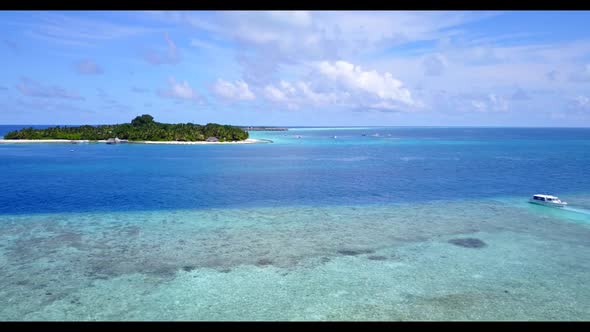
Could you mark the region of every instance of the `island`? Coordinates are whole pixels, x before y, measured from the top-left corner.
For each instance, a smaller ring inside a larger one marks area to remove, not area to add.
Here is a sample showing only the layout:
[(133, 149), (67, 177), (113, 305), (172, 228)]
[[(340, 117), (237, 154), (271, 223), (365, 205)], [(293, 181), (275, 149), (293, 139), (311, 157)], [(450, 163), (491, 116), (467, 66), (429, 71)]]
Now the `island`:
[(144, 114), (135, 118), (129, 123), (110, 125), (100, 125), (96, 126), (86, 125), (75, 127), (59, 126), (42, 129), (25, 128), (7, 133), (4, 137), (4, 141), (19, 142), (60, 142), (64, 141), (79, 142), (103, 142), (111, 144), (120, 143), (136, 143), (187, 144), (255, 143), (266, 141), (248, 139), (249, 135), (247, 131), (235, 126), (212, 123), (201, 125), (190, 123), (171, 124), (156, 122), (150, 114)]

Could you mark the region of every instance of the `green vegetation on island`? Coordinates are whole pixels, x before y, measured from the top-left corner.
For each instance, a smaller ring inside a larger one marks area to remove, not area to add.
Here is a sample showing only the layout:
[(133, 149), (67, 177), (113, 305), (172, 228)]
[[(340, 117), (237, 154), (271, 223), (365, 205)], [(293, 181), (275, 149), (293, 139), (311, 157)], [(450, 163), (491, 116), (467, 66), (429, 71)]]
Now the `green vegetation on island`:
[(102, 125), (96, 126), (86, 125), (78, 127), (70, 127), (60, 126), (43, 129), (26, 128), (21, 130), (9, 132), (4, 137), (4, 139), (25, 139), (34, 140), (55, 139), (78, 140), (106, 140), (113, 138), (125, 139), (131, 141), (204, 141), (211, 137), (217, 138), (220, 142), (237, 141), (242, 141), (249, 137), (248, 133), (238, 127), (233, 126), (210, 123), (206, 125), (201, 125), (189, 123), (183, 124), (170, 124), (155, 122), (152, 116), (147, 114), (138, 116), (129, 123), (113, 125)]

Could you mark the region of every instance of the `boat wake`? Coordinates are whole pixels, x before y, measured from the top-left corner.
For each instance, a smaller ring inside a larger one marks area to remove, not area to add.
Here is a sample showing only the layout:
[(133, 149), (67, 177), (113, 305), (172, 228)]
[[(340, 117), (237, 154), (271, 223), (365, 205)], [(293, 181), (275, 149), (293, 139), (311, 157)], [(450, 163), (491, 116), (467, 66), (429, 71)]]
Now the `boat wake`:
[(570, 207), (571, 206), (565, 206), (567, 207), (563, 207), (562, 210), (566, 211), (579, 213), (583, 214), (590, 215), (590, 210), (586, 209)]

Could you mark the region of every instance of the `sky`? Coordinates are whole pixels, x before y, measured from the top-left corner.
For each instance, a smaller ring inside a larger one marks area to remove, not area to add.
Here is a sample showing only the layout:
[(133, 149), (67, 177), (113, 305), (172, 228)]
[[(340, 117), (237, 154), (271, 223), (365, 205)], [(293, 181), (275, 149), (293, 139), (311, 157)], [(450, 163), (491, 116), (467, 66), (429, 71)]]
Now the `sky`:
[(0, 15), (0, 124), (107, 124), (128, 122), (137, 115), (150, 114), (159, 122), (176, 123), (181, 122), (281, 126), (489, 126), (590, 127), (590, 11), (220, 11), (2, 11)]

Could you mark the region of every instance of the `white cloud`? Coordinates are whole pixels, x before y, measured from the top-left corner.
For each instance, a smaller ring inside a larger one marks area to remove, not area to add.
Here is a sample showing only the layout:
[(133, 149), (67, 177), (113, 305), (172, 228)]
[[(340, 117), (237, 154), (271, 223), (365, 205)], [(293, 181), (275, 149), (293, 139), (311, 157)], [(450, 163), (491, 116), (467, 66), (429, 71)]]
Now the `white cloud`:
[(186, 81), (182, 82), (184, 83), (179, 84), (173, 83), (172, 90), (172, 95), (173, 95), (179, 98), (188, 99), (193, 99), (195, 96), (194, 90), (190, 87)]
[(359, 66), (343, 61), (337, 61), (332, 63), (324, 61), (317, 65), (320, 74), (335, 84), (341, 84), (348, 90), (356, 92), (363, 92), (381, 101), (385, 101), (399, 103), (408, 106), (415, 106), (416, 102), (413, 99), (409, 90), (405, 88), (400, 80), (394, 78), (391, 73), (387, 72), (381, 74), (374, 70), (366, 71)]
[(277, 86), (270, 84), (264, 87), (261, 91), (261, 95), (268, 101), (278, 104), (285, 105), (289, 109), (298, 109), (301, 105), (310, 102), (299, 96), (298, 96), (296, 90), (293, 94), (289, 92), (291, 91), (284, 89), (281, 85)]
[(221, 13), (213, 18), (204, 16), (185, 14), (184, 19), (191, 22), (193, 26), (218, 32), (250, 47), (258, 47), (262, 45), (275, 45), (277, 51), (287, 56), (310, 60), (326, 57), (331, 57), (337, 54), (345, 56), (351, 52), (356, 53), (359, 49), (374, 50), (383, 42), (391, 46), (409, 41), (432, 40), (456, 33), (448, 29), (467, 22), (488, 17), (495, 13), (439, 12), (422, 12), (398, 11), (380, 12), (370, 11), (346, 12), (324, 11), (313, 12), (299, 11), (234, 11)]
[(497, 94), (489, 94), (488, 97), (489, 105), (491, 110), (496, 111), (507, 111), (508, 109), (508, 103), (504, 97), (496, 95)]
[(264, 89), (264, 96), (268, 99), (274, 102), (283, 102), (288, 100), (288, 99), (285, 93), (278, 88), (272, 85), (267, 85)]
[(212, 88), (213, 92), (219, 96), (225, 99), (230, 100), (253, 100), (256, 98), (253, 92), (249, 90), (248, 84), (241, 80), (239, 80), (234, 83), (229, 82), (221, 79), (218, 79)]
[(481, 111), (485, 111), (486, 109), (486, 104), (484, 101), (480, 100), (473, 100), (472, 99), (471, 104), (476, 110)]
[[(147, 16), (163, 18), (164, 24), (150, 31), (157, 31), (161, 45), (146, 59), (152, 64), (171, 64), (180, 62), (180, 49), (169, 36), (159, 34), (168, 31), (193, 45), (192, 51), (215, 54), (222, 63), (233, 55), (240, 69), (236, 70), (228, 65), (226, 72), (240, 75), (240, 81), (218, 79), (210, 88), (211, 93), (227, 100), (247, 100), (260, 99), (294, 108), (304, 106), (362, 109), (413, 110), (425, 105), (434, 112), (442, 109), (489, 112), (505, 112), (511, 108), (519, 111), (515, 117), (534, 109), (542, 109), (548, 99), (555, 99), (555, 105), (583, 107), (590, 75), (590, 39), (564, 39), (557, 41), (536, 38), (544, 31), (538, 30), (522, 33), (483, 31), (463, 24), (497, 14), (485, 12), (385, 12), (363, 11), (342, 12), (328, 11), (223, 11), (219, 12), (151, 12)], [(92, 21), (68, 15), (36, 14), (45, 31), (37, 31), (35, 27), (28, 28), (38, 35), (75, 42), (100, 42), (137, 35), (148, 30), (113, 24), (106, 24), (99, 15)], [(186, 81), (175, 83), (158, 93), (163, 96), (183, 100), (197, 98), (195, 92)], [(169, 22), (191, 25), (195, 29), (184, 35)], [(448, 90), (447, 97), (438, 96), (435, 91)], [(67, 29), (58, 25), (63, 15)], [(534, 91), (553, 91), (552, 96)], [(567, 100), (569, 94), (580, 98)], [(79, 24), (82, 28), (78, 30), (70, 28)], [(436, 77), (444, 74), (444, 80)], [(470, 90), (471, 96), (463, 95)]]
[(304, 80), (300, 79), (292, 82), (282, 80), (275, 84), (268, 84), (262, 90), (262, 95), (268, 100), (275, 103), (282, 103), (294, 108), (301, 105), (326, 106), (333, 106), (341, 108), (366, 109), (377, 109), (403, 111), (412, 110), (424, 106), (421, 102), (414, 100), (409, 90), (404, 86), (402, 82), (394, 78), (391, 73), (365, 70), (359, 66), (343, 61), (329, 62), (325, 61), (311, 64), (312, 73), (311, 80)]
[(585, 96), (584, 96), (581, 95), (574, 98), (573, 99), (573, 106), (578, 109), (586, 110), (590, 110), (590, 98)]
[(189, 85), (187, 81), (178, 82), (172, 76), (169, 80), (169, 85), (167, 89), (162, 89), (158, 90), (158, 94), (162, 97), (172, 98), (180, 100), (200, 100), (199, 94)]
[(155, 29), (143, 27), (136, 25), (126, 25), (109, 22), (98, 19), (94, 19), (66, 14), (50, 13), (44, 12), (33, 20), (30, 28), (25, 31), (25, 34), (38, 39), (70, 45), (83, 46), (92, 46), (94, 43), (116, 39), (130, 37), (153, 31)]
[(311, 13), (307, 11), (268, 11), (269, 17), (273, 18), (278, 22), (283, 22), (289, 24), (287, 25), (302, 27), (308, 27), (311, 25), (312, 21)]
[(150, 63), (155, 65), (168, 64), (177, 64), (181, 62), (181, 56), (179, 51), (175, 43), (170, 37), (168, 33), (165, 33), (164, 35), (166, 42), (166, 52), (153, 50), (147, 52), (144, 56), (146, 60)]
[(262, 91), (262, 95), (268, 100), (275, 103), (285, 105), (287, 109), (294, 110), (300, 108), (301, 104), (305, 104), (309, 102), (298, 90), (290, 83), (285, 81), (280, 81), (279, 86), (275, 86), (271, 84), (264, 87)]
[(315, 104), (321, 105), (324, 104), (337, 104), (339, 101), (349, 97), (350, 94), (347, 92), (342, 93), (342, 96), (339, 96), (338, 93), (320, 93), (313, 90), (311, 84), (301, 81), (296, 84), (303, 97)]
[(466, 94), (453, 95), (446, 98), (447, 106), (451, 106), (451, 108), (465, 112), (470, 112), (474, 111), (479, 112), (505, 112), (509, 110), (509, 105), (507, 100), (505, 97), (492, 93), (485, 94), (471, 93)]
[(216, 52), (223, 51), (224, 47), (218, 45), (213, 42), (208, 41), (200, 39), (192, 38), (190, 44), (192, 46), (201, 50), (211, 50)]
[(351, 11), (347, 12), (329, 11), (228, 11), (224, 12), (197, 13), (193, 12), (152, 12), (146, 13), (152, 18), (175, 23), (185, 23), (194, 28), (229, 37), (233, 39), (256, 44), (279, 42), (284, 46), (295, 47), (302, 41), (320, 39), (315, 45), (319, 46), (326, 41), (356, 42), (364, 39), (372, 43), (384, 40), (433, 40), (458, 33), (449, 29), (472, 21), (484, 19), (499, 14), (494, 12), (447, 12), (425, 11)]
[(334, 61), (340, 59), (358, 59), (358, 57), (382, 52), (382, 47), (392, 48), (409, 42), (437, 40), (457, 34), (458, 30), (450, 30), (465, 23), (486, 18), (497, 14), (490, 12), (426, 12), (392, 11), (387, 12), (371, 11), (340, 12), (334, 11), (227, 11), (223, 12), (195, 13), (191, 12), (150, 12), (149, 16), (163, 21), (186, 24), (200, 31), (215, 36), (215, 40), (225, 43), (229, 41), (237, 47), (239, 63), (243, 68), (243, 77), (246, 82), (261, 88), (277, 80), (277, 73), (285, 65), (300, 64), (311, 61)]
[[(395, 73), (398, 79), (412, 86), (419, 84), (426, 90), (434, 91), (444, 89), (457, 95), (470, 91), (482, 94), (495, 93), (499, 95), (504, 94), (515, 86), (519, 86), (528, 91), (540, 90), (551, 91), (563, 90), (581, 94), (582, 83), (575, 86), (576, 82), (569, 80), (568, 73), (577, 72), (579, 80), (586, 79), (590, 80), (590, 72), (585, 65), (579, 65), (580, 59), (590, 54), (590, 40), (580, 40), (576, 42), (565, 42), (553, 44), (509, 46), (485, 46), (497, 55), (496, 59), (490, 60), (485, 60), (486, 56), (478, 57), (470, 45), (464, 46), (454, 43), (442, 48), (416, 54), (385, 57), (367, 62), (379, 71), (389, 71)], [(438, 55), (445, 59), (444, 74), (444, 80), (431, 78), (425, 75), (425, 66), (424, 59)], [(559, 57), (552, 50), (563, 49)], [(532, 99), (526, 103), (536, 103), (539, 99)]]

